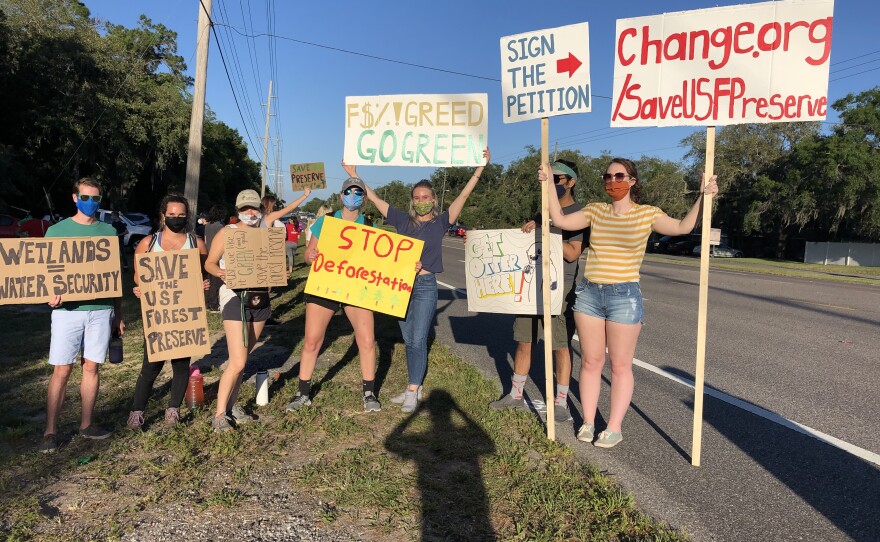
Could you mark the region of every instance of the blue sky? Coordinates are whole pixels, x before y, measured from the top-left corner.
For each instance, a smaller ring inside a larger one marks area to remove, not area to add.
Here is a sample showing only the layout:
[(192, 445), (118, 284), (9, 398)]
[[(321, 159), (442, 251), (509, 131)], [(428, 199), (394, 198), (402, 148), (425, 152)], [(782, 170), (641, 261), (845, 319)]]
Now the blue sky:
[[(592, 113), (553, 117), (550, 121), (550, 142), (594, 156), (604, 150), (635, 159), (644, 153), (678, 161), (686, 150), (678, 146), (680, 139), (698, 128), (609, 129), (611, 101), (597, 96), (612, 96), (613, 55), (616, 19), (743, 3), (688, 0), (609, 2), (564, 1), (544, 2), (507, 1), (503, 2), (355, 2), (345, 1), (299, 2), (280, 0), (213, 0), (213, 19), (256, 34), (270, 32), (269, 5), (274, 4), (273, 34), (336, 48), (493, 79), (500, 79), (499, 39), (503, 36), (588, 21), (591, 57), (589, 63), (594, 96)], [(344, 138), (344, 104), (346, 95), (367, 95), (476, 92), (489, 94), (489, 142), (494, 162), (506, 164), (524, 155), (524, 145), (540, 145), (540, 121), (503, 124), (501, 114), (501, 89), (500, 82), (416, 68), (277, 38), (274, 42), (275, 71), (273, 111), (271, 137), (279, 133), (283, 143), (280, 159), (282, 172), (292, 163), (326, 162), (329, 189), (314, 194), (324, 199), (339, 187), (346, 176), (340, 165)], [(251, 157), (261, 160), (266, 98), (270, 76), (270, 41), (267, 37), (244, 38), (233, 30), (217, 26), (220, 42), (246, 122), (242, 122), (234, 101), (215, 38), (211, 36), (206, 100), (218, 118), (245, 134), (245, 124), (252, 143)], [(876, 40), (876, 4), (867, 0), (837, 0), (835, 7), (828, 102), (876, 86), (880, 80), (880, 47)], [(179, 51), (191, 71), (195, 69), (196, 24), (199, 7), (198, 0), (84, 0), (94, 17), (133, 27), (141, 13), (177, 32)], [(433, 168), (361, 167), (358, 172), (374, 187), (396, 179), (409, 184), (429, 175)], [(284, 197), (289, 201), (293, 193), (285, 180)], [(268, 163), (274, 170), (275, 154), (272, 147)], [(829, 121), (836, 120), (829, 108)]]

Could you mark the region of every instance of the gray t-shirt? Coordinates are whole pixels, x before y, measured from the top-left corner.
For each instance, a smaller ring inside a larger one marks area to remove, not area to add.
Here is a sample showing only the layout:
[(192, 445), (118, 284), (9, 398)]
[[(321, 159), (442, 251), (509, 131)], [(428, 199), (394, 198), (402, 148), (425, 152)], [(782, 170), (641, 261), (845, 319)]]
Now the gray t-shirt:
[[(564, 292), (569, 293), (576, 283), (577, 279), (580, 275), (580, 257), (571, 262), (565, 261), (563, 270), (564, 272)], [(576, 242), (580, 241), (582, 244), (582, 251), (586, 246), (589, 239), (589, 228), (574, 231), (562, 230), (551, 225), (551, 233), (558, 233), (562, 235), (563, 242)], [(562, 213), (566, 215), (581, 211), (584, 207), (581, 203), (576, 203), (562, 208)], [(541, 216), (539, 212), (533, 219), (538, 226), (535, 231), (540, 236), (540, 230)]]

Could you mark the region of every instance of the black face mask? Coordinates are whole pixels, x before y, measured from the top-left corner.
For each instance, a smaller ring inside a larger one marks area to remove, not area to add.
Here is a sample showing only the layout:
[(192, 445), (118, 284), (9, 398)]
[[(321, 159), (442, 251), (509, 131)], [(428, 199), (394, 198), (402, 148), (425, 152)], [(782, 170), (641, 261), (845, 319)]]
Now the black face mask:
[(171, 231), (175, 233), (180, 233), (186, 228), (188, 220), (187, 217), (165, 217), (165, 226)]

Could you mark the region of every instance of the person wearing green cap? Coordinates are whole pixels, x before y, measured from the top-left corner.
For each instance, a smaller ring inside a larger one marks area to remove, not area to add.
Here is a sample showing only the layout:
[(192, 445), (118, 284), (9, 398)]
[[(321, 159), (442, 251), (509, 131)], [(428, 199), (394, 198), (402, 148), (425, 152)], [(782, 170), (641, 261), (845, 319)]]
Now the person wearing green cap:
[[(567, 401), (571, 371), (571, 357), (569, 346), (574, 334), (573, 304), (575, 299), (574, 285), (579, 274), (579, 259), (589, 235), (587, 228), (571, 231), (561, 230), (551, 226), (551, 233), (560, 233), (562, 237), (564, 267), (563, 276), (565, 298), (562, 314), (553, 317), (552, 328), (552, 348), (556, 366), (556, 394), (554, 400), (554, 416), (556, 421), (562, 423), (572, 420)], [(492, 409), (524, 408), (523, 390), (531, 365), (532, 346), (543, 333), (543, 317), (534, 315), (517, 315), (514, 324), (514, 339), (518, 342), (514, 357), (514, 370), (510, 392), (498, 400), (489, 404)], [(552, 165), (555, 190), (564, 215), (580, 211), (584, 207), (574, 199), (573, 192), (578, 176), (577, 164), (567, 160), (558, 160)], [(534, 232), (541, 221), (540, 213), (522, 226), (522, 232), (529, 233)]]

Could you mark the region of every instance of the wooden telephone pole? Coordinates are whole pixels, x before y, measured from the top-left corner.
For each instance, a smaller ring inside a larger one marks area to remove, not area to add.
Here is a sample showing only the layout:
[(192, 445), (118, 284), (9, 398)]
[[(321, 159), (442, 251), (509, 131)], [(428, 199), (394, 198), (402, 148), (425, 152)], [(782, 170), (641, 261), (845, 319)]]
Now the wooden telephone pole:
[(208, 59), (212, 0), (199, 0), (199, 7), (196, 62), (196, 73), (189, 136), (184, 195), (189, 202), (191, 226), (197, 215), (201, 158), (207, 70)]

